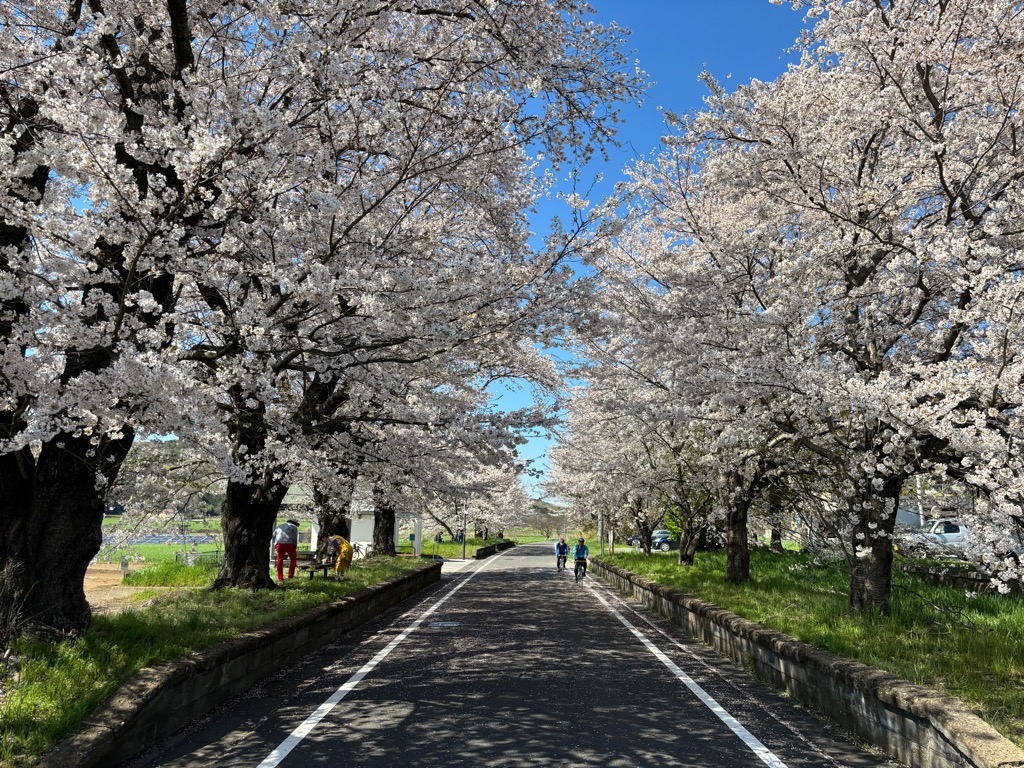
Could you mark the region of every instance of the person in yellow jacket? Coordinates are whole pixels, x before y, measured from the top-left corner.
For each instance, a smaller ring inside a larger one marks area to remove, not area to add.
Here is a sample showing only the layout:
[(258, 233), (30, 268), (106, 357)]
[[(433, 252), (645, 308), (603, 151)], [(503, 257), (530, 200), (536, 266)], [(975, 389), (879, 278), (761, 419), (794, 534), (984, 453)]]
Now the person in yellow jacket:
[(343, 537), (339, 535), (333, 535), (328, 538), (326, 551), (327, 561), (328, 563), (332, 557), (335, 561), (335, 574), (337, 578), (343, 578), (345, 572), (351, 565), (354, 553), (353, 548), (349, 542)]

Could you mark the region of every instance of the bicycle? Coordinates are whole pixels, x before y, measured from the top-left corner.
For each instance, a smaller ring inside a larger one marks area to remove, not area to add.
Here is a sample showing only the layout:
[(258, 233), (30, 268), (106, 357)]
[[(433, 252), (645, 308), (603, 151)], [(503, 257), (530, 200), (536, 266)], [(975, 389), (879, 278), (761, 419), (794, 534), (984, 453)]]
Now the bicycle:
[(373, 548), (372, 544), (368, 544), (352, 543), (353, 551), (353, 559), (367, 558), (372, 557), (373, 552)]
[(566, 570), (567, 555), (557, 555), (557, 569), (560, 574)]
[(584, 558), (577, 558), (575, 561), (575, 579), (576, 583), (580, 582), (585, 578), (587, 566), (587, 560)]

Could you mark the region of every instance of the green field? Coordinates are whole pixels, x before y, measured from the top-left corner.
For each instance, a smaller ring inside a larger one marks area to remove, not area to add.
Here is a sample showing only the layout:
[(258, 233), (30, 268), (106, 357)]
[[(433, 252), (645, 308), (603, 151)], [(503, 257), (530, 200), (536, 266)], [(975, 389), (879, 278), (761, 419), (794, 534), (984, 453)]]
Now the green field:
[[(128, 556), (130, 564), (130, 572), (143, 565), (166, 562), (174, 562), (177, 554), (193, 551), (193, 547), (187, 547), (180, 544), (140, 544), (124, 548), (107, 550), (102, 550), (97, 558), (98, 562), (119, 563), (122, 556)], [(198, 545), (194, 549), (200, 553), (219, 553), (223, 551), (220, 543), (212, 542), (211, 543)]]

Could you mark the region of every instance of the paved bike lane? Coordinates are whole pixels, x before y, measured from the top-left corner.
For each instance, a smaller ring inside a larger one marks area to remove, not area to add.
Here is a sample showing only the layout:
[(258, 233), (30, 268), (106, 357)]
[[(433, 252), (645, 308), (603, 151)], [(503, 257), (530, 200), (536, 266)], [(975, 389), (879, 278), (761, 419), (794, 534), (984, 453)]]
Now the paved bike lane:
[(550, 546), (521, 547), (463, 569), (416, 602), (371, 623), (242, 697), (158, 748), (131, 766), (261, 766), (265, 768), (332, 765), (388, 767), (457, 765), (492, 766), (792, 766), (881, 766), (889, 763), (851, 743), (786, 698), (775, 694), (666, 622), (621, 599), (591, 577), (575, 585), (571, 572), (557, 575)]

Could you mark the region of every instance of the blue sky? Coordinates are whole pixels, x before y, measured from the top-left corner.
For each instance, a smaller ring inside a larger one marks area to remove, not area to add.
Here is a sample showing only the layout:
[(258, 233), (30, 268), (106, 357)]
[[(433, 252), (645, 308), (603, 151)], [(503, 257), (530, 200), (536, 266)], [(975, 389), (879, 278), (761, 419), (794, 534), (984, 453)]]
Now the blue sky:
[[(618, 129), (623, 148), (611, 151), (609, 163), (595, 162), (587, 170), (582, 188), (588, 187), (587, 180), (600, 173), (605, 178), (599, 189), (605, 194), (623, 177), (622, 169), (635, 159), (656, 151), (664, 131), (662, 108), (684, 114), (701, 109), (707, 91), (697, 78), (705, 69), (730, 90), (753, 79), (773, 80), (784, 71), (794, 55), (788, 52), (805, 25), (802, 16), (788, 4), (773, 5), (767, 0), (590, 0), (600, 23), (616, 23), (633, 31), (628, 46), (652, 82), (641, 107), (627, 105), (623, 110), (624, 123)], [(536, 436), (520, 449), (520, 455), (542, 472), (548, 468), (547, 455), (553, 442), (547, 437)], [(498, 407), (519, 407), (531, 399), (529, 390), (504, 393)], [(534, 217), (536, 233), (544, 233), (554, 208), (544, 205)], [(540, 496), (540, 481), (528, 482), (532, 495)]]

